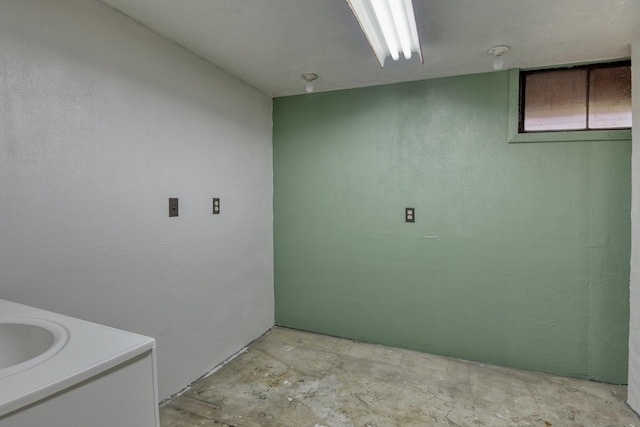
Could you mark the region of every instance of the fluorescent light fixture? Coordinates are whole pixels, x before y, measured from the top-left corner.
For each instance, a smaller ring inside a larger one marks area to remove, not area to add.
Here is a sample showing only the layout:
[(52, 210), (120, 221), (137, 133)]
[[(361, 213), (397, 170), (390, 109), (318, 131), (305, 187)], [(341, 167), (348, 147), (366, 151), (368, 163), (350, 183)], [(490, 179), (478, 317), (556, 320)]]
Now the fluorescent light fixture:
[(394, 60), (399, 60), (401, 52), (405, 59), (410, 59), (414, 53), (419, 55), (421, 62), (423, 62), (422, 54), (413, 7), (412, 0), (347, 0), (370, 44), (382, 68), (386, 58), (390, 56)]

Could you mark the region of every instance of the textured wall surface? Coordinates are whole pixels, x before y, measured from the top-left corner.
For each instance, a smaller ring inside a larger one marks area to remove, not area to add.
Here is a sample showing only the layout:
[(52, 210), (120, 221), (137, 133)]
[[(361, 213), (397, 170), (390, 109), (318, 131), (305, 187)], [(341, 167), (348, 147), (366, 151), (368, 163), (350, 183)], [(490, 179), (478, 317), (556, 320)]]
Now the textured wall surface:
[[(640, 132), (634, 131), (633, 136), (632, 175), (632, 238), (630, 286), (630, 303), (629, 356), (628, 403), (635, 411), (640, 413)], [(633, 118), (634, 128), (640, 128), (640, 78), (640, 52), (640, 30), (635, 36), (632, 48), (632, 86)]]
[[(167, 397), (228, 357), (273, 325), (272, 174), (271, 99), (103, 4), (92, 0), (0, 0), (0, 293), (2, 298), (156, 337), (158, 344), (160, 398)], [(180, 197), (180, 217), (168, 218), (168, 197)], [(221, 197), (222, 215), (212, 216), (212, 197)]]
[[(449, 356), (616, 383), (627, 382), (630, 231), (630, 141), (585, 141), (554, 143), (507, 144), (508, 72), (491, 73), (296, 97), (276, 98), (274, 104), (274, 208), (276, 324), (356, 339), (399, 346)], [(416, 223), (404, 223), (404, 207), (416, 207)]]

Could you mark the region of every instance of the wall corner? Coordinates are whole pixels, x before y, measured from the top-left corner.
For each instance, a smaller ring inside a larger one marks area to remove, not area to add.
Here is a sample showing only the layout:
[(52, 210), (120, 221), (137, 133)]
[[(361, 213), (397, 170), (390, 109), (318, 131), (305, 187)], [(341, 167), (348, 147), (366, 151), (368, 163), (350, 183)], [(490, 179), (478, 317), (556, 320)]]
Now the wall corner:
[(640, 31), (633, 36), (632, 49), (632, 114), (633, 118), (632, 133), (632, 156), (631, 165), (632, 169), (631, 238), (630, 283), (630, 308), (629, 345), (628, 403), (636, 412), (640, 412), (640, 133), (636, 130), (640, 128)]

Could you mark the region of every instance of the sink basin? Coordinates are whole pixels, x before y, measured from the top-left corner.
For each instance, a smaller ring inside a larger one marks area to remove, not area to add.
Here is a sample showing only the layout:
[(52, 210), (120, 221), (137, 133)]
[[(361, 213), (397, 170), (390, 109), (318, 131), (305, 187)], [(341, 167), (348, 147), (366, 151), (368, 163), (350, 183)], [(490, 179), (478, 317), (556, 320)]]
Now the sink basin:
[(39, 319), (21, 318), (0, 318), (0, 379), (34, 366), (46, 360), (56, 354), (66, 343), (68, 339), (68, 334), (65, 328), (55, 323)]

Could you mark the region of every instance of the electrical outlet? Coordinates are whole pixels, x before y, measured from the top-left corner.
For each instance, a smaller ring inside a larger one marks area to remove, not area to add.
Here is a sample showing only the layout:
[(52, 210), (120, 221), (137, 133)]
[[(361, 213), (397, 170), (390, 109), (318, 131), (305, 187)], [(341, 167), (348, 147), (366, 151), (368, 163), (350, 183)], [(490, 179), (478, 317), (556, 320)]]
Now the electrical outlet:
[(415, 222), (415, 209), (413, 208), (405, 208), (405, 222), (411, 222), (411, 223)]
[(169, 217), (177, 217), (178, 215), (178, 198), (169, 198)]
[(220, 198), (213, 198), (213, 214), (220, 214)]

